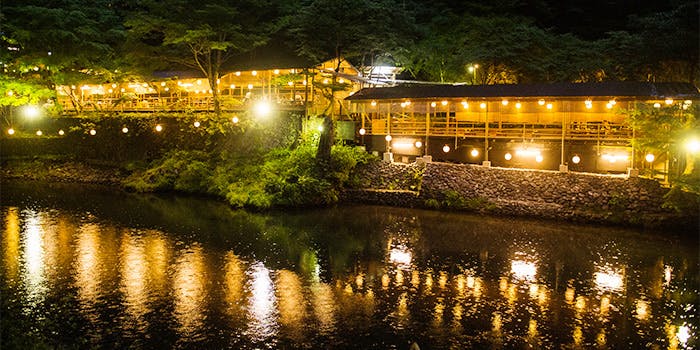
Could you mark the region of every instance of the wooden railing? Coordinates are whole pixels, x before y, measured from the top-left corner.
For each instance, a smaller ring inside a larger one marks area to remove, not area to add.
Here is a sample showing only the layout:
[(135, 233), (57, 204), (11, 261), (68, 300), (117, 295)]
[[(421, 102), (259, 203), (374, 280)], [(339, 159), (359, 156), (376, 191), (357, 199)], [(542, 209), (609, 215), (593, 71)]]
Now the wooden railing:
[[(485, 122), (449, 121), (431, 121), (430, 125), (426, 125), (425, 121), (393, 120), (388, 129), (386, 119), (375, 119), (365, 123), (366, 133), (379, 135), (388, 134), (395, 136), (403, 135), (410, 136), (432, 136), (467, 137), (482, 138), (486, 136), (486, 126)], [(491, 122), (488, 126), (488, 138), (513, 139), (517, 138), (532, 139), (560, 139), (562, 135), (562, 123), (521, 123)], [(631, 130), (627, 125), (596, 122), (584, 123), (580, 122), (573, 122), (566, 125), (564, 137), (570, 140), (627, 140), (632, 138)]]
[[(173, 96), (124, 97), (114, 97), (92, 98), (83, 99), (76, 101), (77, 106), (72, 103), (69, 98), (62, 98), (57, 101), (62, 105), (64, 113), (74, 113), (80, 111), (107, 111), (130, 112), (173, 112), (190, 110), (199, 111), (214, 111), (213, 96)], [(240, 111), (249, 109), (255, 101), (235, 96), (224, 95), (219, 97), (221, 109), (225, 111)], [(304, 102), (281, 99), (275, 101), (277, 108), (284, 110), (299, 110), (304, 108)]]

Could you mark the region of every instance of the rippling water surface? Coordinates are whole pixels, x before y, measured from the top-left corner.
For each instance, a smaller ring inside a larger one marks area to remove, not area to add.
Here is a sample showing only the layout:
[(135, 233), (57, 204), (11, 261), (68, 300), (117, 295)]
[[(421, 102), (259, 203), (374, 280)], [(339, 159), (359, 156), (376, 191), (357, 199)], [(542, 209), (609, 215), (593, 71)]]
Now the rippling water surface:
[(169, 196), (145, 196), (114, 192), (100, 187), (13, 182), (1, 184), (0, 293), (1, 348), (53, 347), (110, 348), (302, 348), (407, 349), (414, 342), (422, 348), (629, 348), (678, 349), (698, 346), (698, 237), (684, 238), (674, 233), (647, 233), (618, 229), (548, 223), (384, 207), (357, 206), (283, 213), (256, 214), (233, 210), (215, 201)]

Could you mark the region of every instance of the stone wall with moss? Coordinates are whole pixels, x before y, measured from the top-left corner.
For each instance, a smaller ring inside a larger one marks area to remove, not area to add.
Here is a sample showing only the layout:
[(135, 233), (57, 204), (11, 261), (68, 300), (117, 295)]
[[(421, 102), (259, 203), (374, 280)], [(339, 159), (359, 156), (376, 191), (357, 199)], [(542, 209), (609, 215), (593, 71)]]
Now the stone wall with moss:
[[(348, 191), (345, 198), (350, 201), (403, 206), (472, 211), (499, 215), (532, 217), (581, 222), (608, 223), (640, 226), (657, 227), (667, 225), (698, 225), (698, 197), (690, 194), (683, 194), (681, 199), (686, 205), (685, 211), (681, 212), (667, 206), (665, 197), (669, 190), (654, 180), (580, 173), (481, 167), (473, 165), (438, 163), (429, 163), (423, 167), (417, 165), (385, 164), (364, 170), (372, 180), (364, 189)], [(404, 184), (390, 187), (381, 184)], [(399, 179), (413, 179), (403, 183)], [(375, 179), (384, 178), (383, 182)]]

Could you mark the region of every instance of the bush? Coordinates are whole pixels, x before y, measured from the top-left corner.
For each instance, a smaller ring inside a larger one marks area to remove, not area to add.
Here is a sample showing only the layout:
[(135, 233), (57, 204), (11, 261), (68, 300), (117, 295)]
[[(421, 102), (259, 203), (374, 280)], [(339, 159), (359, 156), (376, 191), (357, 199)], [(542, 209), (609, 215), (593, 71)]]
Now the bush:
[(207, 187), (207, 181), (211, 176), (211, 167), (204, 161), (208, 158), (205, 152), (197, 151), (191, 151), (175, 150), (167, 153), (164, 157), (153, 162), (151, 166), (145, 171), (133, 173), (125, 182), (125, 186), (139, 192), (146, 192), (175, 190), (192, 193), (199, 193), (206, 192)]
[(337, 203), (341, 189), (349, 183), (352, 172), (358, 164), (365, 164), (374, 158), (362, 150), (354, 147), (337, 146), (333, 148), (330, 166), (320, 166), (315, 157), (315, 147), (305, 144), (294, 149), (284, 148), (273, 149), (264, 154), (233, 155), (223, 151), (214, 157), (202, 151), (171, 151), (162, 158), (152, 163), (148, 169), (133, 174), (127, 181), (126, 186), (140, 192), (157, 191), (178, 191), (191, 193), (210, 194), (224, 198), (234, 207), (263, 209), (273, 207), (286, 207), (317, 206)]

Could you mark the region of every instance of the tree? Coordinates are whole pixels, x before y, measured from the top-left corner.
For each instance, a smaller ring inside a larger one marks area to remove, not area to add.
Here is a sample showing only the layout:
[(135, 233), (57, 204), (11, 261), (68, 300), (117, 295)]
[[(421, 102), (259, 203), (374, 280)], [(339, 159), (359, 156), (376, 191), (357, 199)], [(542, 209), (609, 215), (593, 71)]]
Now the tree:
[[(8, 77), (39, 87), (54, 89), (60, 85), (73, 85), (86, 82), (101, 82), (113, 78), (115, 69), (119, 68), (116, 50), (124, 37), (120, 12), (110, 1), (65, 0), (51, 2), (31, 0), (27, 1), (4, 1), (2, 9), (2, 18), (0, 30), (0, 60), (4, 66), (4, 74)], [(80, 112), (81, 107), (73, 89), (68, 89), (67, 94), (73, 98), (74, 108)]]
[[(335, 60), (336, 65), (335, 72), (339, 72), (343, 60), (359, 62), (361, 66), (366, 60), (373, 61), (375, 57), (398, 50), (404, 31), (397, 28), (411, 28), (412, 18), (406, 8), (391, 0), (372, 1), (368, 0), (313, 0), (299, 11), (290, 24), (290, 35), (297, 43), (297, 53), (316, 62), (322, 62), (331, 58)], [(320, 161), (326, 162), (330, 161), (330, 147), (334, 142), (333, 127), (323, 129), (317, 155)], [(332, 106), (335, 102), (335, 92), (339, 86), (345, 84), (338, 84), (334, 75), (333, 80), (329, 85), (329, 115), (323, 115), (328, 121), (324, 121), (324, 125), (333, 124)]]
[[(697, 132), (700, 128), (700, 121), (697, 117), (698, 113), (698, 107), (685, 102), (681, 102), (670, 106), (665, 106), (658, 108), (652, 108), (646, 104), (640, 105), (627, 113), (629, 122), (636, 134), (632, 145), (637, 149), (657, 155), (667, 155), (669, 160), (676, 159), (675, 166), (672, 161), (670, 165), (676, 168), (675, 176), (671, 173), (670, 180), (674, 181), (679, 179), (691, 177), (700, 180), (700, 168), (694, 166), (699, 154), (686, 150), (686, 141), (698, 137)], [(698, 182), (695, 186), (700, 186)]]
[(698, 2), (685, 0), (669, 11), (658, 12), (647, 16), (630, 16), (630, 30), (637, 33), (640, 37), (645, 49), (641, 57), (645, 58), (644, 62), (651, 78), (656, 81), (684, 81), (698, 84), (700, 80), (700, 31), (698, 18), (699, 8)]
[(208, 0), (202, 1), (180, 0), (158, 1), (143, 1), (140, 7), (132, 11), (126, 23), (130, 40), (129, 45), (137, 54), (134, 58), (139, 62), (156, 60), (162, 63), (159, 68), (187, 67), (197, 70), (205, 76), (212, 91), (215, 114), (220, 115), (219, 90), (218, 82), (226, 63), (236, 54), (249, 51), (258, 46), (263, 45), (277, 28), (282, 17), (273, 1), (236, 1), (235, 5), (223, 0)]

